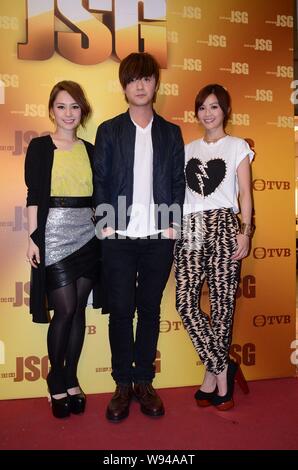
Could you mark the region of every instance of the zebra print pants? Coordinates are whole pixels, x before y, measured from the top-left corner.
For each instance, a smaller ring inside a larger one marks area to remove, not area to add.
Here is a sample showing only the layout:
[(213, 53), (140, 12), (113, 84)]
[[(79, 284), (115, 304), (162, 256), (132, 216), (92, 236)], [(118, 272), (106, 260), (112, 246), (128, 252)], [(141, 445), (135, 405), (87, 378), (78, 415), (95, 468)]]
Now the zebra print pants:
[[(231, 259), (231, 255), (235, 252), (237, 245), (236, 236), (239, 231), (238, 219), (230, 208), (222, 208), (194, 213), (184, 216), (181, 237), (176, 243), (174, 261), (176, 281), (176, 306), (184, 325), (199, 356), (208, 371), (217, 375), (223, 371), (228, 362), (232, 330), (234, 307), (240, 272), (240, 261)], [(203, 284), (206, 279), (209, 288), (210, 310), (210, 316), (203, 312), (200, 306), (200, 297)]]

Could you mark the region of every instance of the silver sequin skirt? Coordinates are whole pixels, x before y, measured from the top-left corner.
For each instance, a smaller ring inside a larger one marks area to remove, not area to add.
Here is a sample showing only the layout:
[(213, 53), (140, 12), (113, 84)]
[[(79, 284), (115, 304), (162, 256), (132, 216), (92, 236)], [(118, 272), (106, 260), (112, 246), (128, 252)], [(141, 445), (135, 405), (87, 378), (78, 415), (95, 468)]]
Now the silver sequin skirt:
[(47, 289), (54, 289), (68, 284), (74, 280), (82, 276), (93, 278), (99, 275), (100, 257), (100, 242), (95, 236), (94, 225), (92, 221), (93, 212), (91, 208), (59, 208), (49, 208), (45, 234), (45, 258), (47, 285)]

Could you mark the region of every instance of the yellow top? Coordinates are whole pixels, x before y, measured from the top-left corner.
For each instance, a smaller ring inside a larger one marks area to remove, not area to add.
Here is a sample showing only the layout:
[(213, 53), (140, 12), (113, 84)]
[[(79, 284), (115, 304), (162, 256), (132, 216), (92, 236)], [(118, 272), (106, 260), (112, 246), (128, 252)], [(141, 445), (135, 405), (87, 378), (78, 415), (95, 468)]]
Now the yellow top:
[(85, 197), (91, 196), (93, 192), (92, 175), (89, 158), (85, 146), (82, 142), (77, 141), (70, 150), (66, 150), (56, 149), (54, 152), (54, 158), (52, 170), (51, 192), (51, 196), (80, 196)]

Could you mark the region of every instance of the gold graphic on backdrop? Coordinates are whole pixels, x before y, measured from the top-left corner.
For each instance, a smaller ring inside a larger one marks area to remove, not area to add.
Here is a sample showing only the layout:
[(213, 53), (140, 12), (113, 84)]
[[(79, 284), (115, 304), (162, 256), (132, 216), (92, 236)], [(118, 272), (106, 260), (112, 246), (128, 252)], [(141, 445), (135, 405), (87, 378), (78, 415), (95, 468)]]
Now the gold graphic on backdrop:
[(80, 0), (57, 0), (55, 9), (55, 0), (48, 0), (41, 5), (40, 0), (27, 0), (27, 35), (26, 42), (18, 42), (18, 58), (25, 60), (49, 60), (56, 51), (67, 60), (80, 65), (93, 65), (106, 61), (113, 53), (120, 61), (131, 52), (140, 51), (145, 51), (154, 55), (162, 68), (166, 68), (167, 64), (166, 1), (154, 2), (147, 0), (141, 2), (134, 0), (128, 3), (123, 1), (107, 2), (90, 2), (89, 7), (90, 11), (83, 6)]

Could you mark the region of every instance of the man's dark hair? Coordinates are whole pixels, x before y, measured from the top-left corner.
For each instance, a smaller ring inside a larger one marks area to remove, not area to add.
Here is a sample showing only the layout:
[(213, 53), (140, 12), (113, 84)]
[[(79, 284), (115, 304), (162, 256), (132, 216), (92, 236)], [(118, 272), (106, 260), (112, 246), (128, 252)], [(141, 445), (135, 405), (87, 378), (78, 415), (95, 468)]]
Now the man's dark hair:
[(119, 71), (119, 79), (123, 89), (134, 79), (140, 79), (144, 77), (149, 77), (153, 75), (156, 81), (156, 84), (158, 87), (160, 75), (160, 68), (158, 63), (154, 57), (150, 53), (141, 52), (139, 53), (132, 53), (122, 60), (120, 64)]

